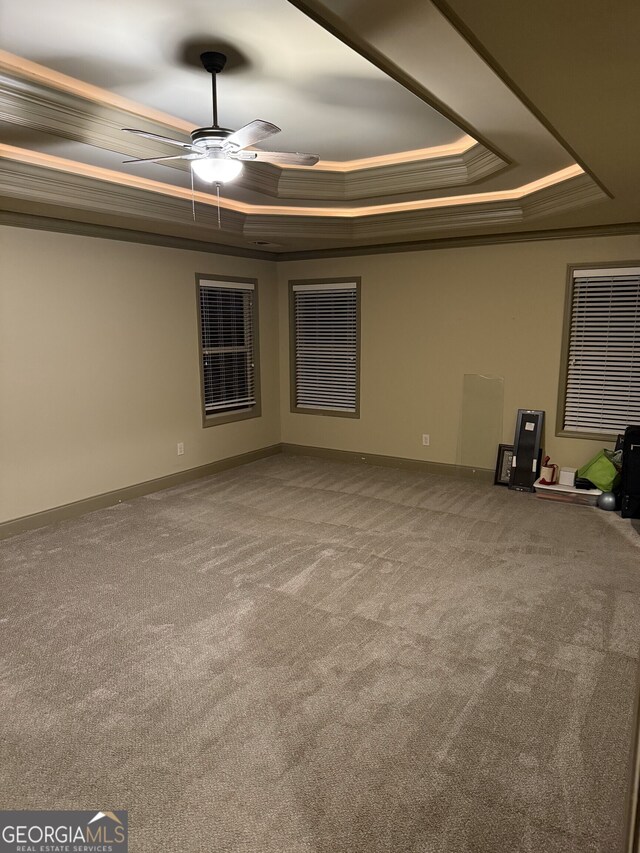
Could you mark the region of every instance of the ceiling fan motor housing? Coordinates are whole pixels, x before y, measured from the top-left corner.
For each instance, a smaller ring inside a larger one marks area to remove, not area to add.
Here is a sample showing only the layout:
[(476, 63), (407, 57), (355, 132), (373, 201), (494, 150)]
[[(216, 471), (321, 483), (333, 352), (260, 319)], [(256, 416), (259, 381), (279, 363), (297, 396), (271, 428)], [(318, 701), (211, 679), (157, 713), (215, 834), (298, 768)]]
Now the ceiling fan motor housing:
[(196, 128), (191, 134), (192, 143), (200, 148), (215, 147), (220, 147), (225, 140), (233, 131), (227, 128), (214, 127)]

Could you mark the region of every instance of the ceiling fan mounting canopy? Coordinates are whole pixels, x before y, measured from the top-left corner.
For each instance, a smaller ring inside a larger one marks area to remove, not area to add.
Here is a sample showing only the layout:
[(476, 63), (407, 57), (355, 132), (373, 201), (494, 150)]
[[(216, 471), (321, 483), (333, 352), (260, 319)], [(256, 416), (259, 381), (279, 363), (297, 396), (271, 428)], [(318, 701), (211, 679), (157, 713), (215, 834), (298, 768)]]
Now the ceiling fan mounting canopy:
[[(294, 152), (272, 152), (257, 150), (247, 150), (259, 142), (280, 132), (280, 128), (269, 122), (257, 119), (235, 131), (220, 127), (218, 121), (216, 76), (225, 66), (227, 58), (222, 52), (207, 51), (199, 55), (203, 66), (212, 76), (212, 126), (193, 129), (190, 144), (141, 130), (130, 128), (122, 128), (127, 132), (180, 148), (182, 154), (125, 160), (124, 163), (147, 162), (159, 162), (184, 159), (190, 162), (193, 172), (207, 182), (220, 183), (232, 180), (241, 173), (243, 161), (258, 161), (283, 165), (312, 166), (320, 159), (317, 155)], [(202, 161), (208, 161), (206, 167)]]
[(222, 71), (226, 65), (227, 59), (226, 55), (222, 53), (214, 51), (206, 51), (199, 55), (205, 70), (212, 74), (216, 74)]

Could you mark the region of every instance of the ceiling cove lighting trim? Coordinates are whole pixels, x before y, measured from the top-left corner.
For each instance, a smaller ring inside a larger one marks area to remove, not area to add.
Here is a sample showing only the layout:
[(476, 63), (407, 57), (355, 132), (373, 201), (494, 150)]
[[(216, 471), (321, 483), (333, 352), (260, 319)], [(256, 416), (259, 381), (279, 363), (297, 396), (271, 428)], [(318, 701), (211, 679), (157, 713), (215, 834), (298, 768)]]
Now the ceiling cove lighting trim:
[[(194, 128), (193, 124), (161, 111), (142, 105), (104, 89), (53, 70), (6, 51), (0, 50), (0, 71), (85, 99), (102, 106), (123, 110), (139, 118), (159, 123), (168, 128), (189, 135)], [(348, 172), (397, 164), (462, 155), (479, 143), (472, 137), (464, 133), (460, 139), (448, 144), (344, 161), (320, 160), (315, 167), (295, 166), (288, 165), (286, 169), (297, 169), (333, 172)]]
[[(498, 202), (517, 201), (531, 194), (584, 174), (584, 170), (579, 165), (575, 164), (566, 168), (519, 187), (507, 190), (375, 205), (343, 208), (257, 205), (221, 197), (220, 207), (250, 215), (341, 218), (346, 219), (412, 211)], [(192, 197), (191, 190), (140, 177), (55, 156), (0, 143), (0, 158), (38, 167), (42, 167), (123, 186), (180, 198), (190, 201)], [(216, 196), (196, 190), (193, 194), (196, 202), (213, 206), (219, 205)]]
[(314, 167), (287, 165), (286, 169), (338, 172), (347, 173), (364, 169), (385, 167), (391, 165), (462, 155), (478, 144), (472, 137), (465, 135), (453, 143), (427, 148), (409, 150), (392, 154), (375, 156), (345, 161), (319, 160)]
[(53, 70), (3, 50), (0, 50), (0, 70), (69, 94), (75, 95), (104, 106), (120, 109), (149, 120), (163, 124), (189, 134), (193, 128), (192, 124), (153, 108), (141, 106), (130, 100), (109, 91)]

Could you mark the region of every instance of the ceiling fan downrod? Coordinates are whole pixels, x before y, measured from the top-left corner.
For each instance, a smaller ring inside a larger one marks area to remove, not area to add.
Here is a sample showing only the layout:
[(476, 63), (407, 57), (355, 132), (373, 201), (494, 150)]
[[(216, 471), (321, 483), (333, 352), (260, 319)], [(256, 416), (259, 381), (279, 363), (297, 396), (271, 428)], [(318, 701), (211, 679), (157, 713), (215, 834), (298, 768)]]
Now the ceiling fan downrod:
[(217, 74), (222, 71), (226, 64), (227, 58), (224, 54), (214, 51), (206, 51), (200, 55), (201, 62), (206, 71), (210, 73), (212, 77), (212, 117), (213, 119), (212, 128), (218, 128), (217, 87)]

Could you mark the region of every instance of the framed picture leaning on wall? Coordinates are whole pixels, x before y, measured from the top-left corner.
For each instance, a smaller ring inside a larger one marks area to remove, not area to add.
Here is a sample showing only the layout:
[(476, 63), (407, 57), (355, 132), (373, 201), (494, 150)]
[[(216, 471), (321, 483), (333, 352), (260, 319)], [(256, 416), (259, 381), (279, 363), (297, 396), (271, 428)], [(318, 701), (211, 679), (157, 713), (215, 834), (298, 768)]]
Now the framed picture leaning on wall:
[(510, 477), (514, 447), (512, 444), (499, 444), (495, 471), (494, 484), (508, 486)]

